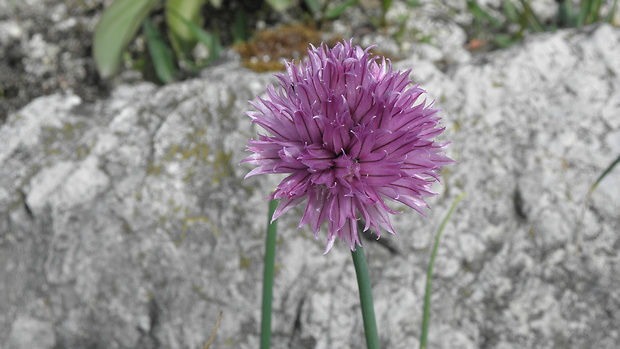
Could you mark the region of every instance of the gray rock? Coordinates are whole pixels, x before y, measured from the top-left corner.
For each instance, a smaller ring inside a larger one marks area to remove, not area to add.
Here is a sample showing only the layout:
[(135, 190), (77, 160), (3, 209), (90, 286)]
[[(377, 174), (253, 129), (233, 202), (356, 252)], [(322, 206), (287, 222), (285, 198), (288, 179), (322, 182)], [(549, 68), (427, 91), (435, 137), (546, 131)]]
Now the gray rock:
[[(247, 139), (257, 131), (243, 113), (249, 108), (247, 101), (276, 81), (272, 76), (251, 73), (233, 62), (206, 70), (200, 78), (159, 88), (149, 84), (122, 85), (107, 99), (88, 104), (74, 94), (43, 96), (9, 117), (0, 134), (0, 340), (11, 348), (198, 348), (207, 342), (220, 311), (224, 312), (213, 347), (254, 348), (258, 346), (263, 249), (267, 204), (263, 199), (279, 179), (265, 175), (242, 180), (250, 167), (240, 164)], [(455, 197), (463, 191), (468, 194), (446, 227), (435, 270), (430, 348), (614, 348), (620, 340), (619, 213), (620, 174), (617, 169), (601, 182), (587, 207), (583, 203), (590, 184), (618, 155), (618, 128), (620, 109), (620, 30), (605, 25), (532, 37), (520, 46), (482, 56), (443, 72), (427, 62), (413, 59), (398, 63), (401, 69), (415, 63), (414, 75), (441, 108), (447, 130), (441, 139), (453, 141), (449, 153), (460, 162), (447, 168), (441, 197), (432, 200), (428, 219), (408, 210), (393, 219), (400, 236), (383, 236), (399, 250), (398, 256), (369, 240), (365, 244), (374, 287), (375, 304), (383, 348), (412, 348), (419, 342), (426, 265), (436, 229)], [(328, 255), (322, 256), (325, 234), (316, 242), (307, 228), (296, 229), (301, 210), (290, 211), (280, 220), (273, 321), (273, 348), (359, 348), (365, 346), (353, 267), (345, 244), (337, 244)]]

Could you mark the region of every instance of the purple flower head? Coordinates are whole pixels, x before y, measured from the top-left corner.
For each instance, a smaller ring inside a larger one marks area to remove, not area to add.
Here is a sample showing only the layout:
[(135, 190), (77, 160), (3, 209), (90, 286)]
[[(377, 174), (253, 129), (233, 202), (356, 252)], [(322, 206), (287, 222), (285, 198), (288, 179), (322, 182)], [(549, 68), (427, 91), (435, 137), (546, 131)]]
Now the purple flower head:
[(364, 219), (364, 231), (372, 227), (380, 237), (380, 227), (395, 235), (389, 215), (399, 213), (387, 206), (386, 201), (400, 202), (424, 214), (422, 207), (428, 207), (423, 197), (438, 195), (431, 190), (432, 183), (439, 179), (440, 166), (454, 162), (442, 153), (448, 144), (435, 143), (432, 139), (445, 130), (438, 126), (437, 110), (426, 104), (425, 91), (409, 80), (410, 70), (392, 72), (391, 62), (383, 58), (380, 62), (366, 50), (345, 41), (331, 49), (324, 45), (308, 50), (308, 60), (298, 65), (288, 62), (286, 74), (277, 74), (281, 88), (268, 87), (265, 99), (258, 97), (252, 104), (258, 111), (247, 112), (252, 120), (272, 135), (259, 135), (258, 140), (251, 140), (247, 150), (254, 153), (242, 161), (257, 165), (246, 177), (268, 173), (289, 173), (269, 198), (280, 200), (273, 219), (306, 200), (306, 207), (299, 226), (309, 223), (316, 237), (323, 222), (327, 220), (328, 231), (326, 253), (331, 249), (337, 237), (345, 241), (353, 251), (360, 243), (357, 220)]

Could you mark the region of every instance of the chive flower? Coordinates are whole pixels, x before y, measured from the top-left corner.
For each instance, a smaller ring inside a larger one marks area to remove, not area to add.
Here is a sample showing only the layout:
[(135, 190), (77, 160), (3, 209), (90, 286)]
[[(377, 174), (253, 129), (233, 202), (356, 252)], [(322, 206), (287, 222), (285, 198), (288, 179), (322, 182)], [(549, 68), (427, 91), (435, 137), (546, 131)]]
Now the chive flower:
[(438, 110), (426, 103), (425, 92), (409, 78), (411, 70), (393, 72), (390, 61), (373, 55), (367, 50), (346, 41), (329, 48), (322, 43), (317, 49), (311, 45), (304, 63), (287, 62), (286, 73), (276, 74), (280, 87), (268, 86), (265, 97), (249, 102), (258, 110), (247, 112), (252, 120), (271, 135), (260, 134), (257, 140), (251, 140), (247, 150), (254, 153), (242, 161), (257, 165), (245, 178), (258, 174), (277, 173), (289, 174), (271, 195), (269, 199), (280, 199), (272, 220), (276, 219), (288, 210), (305, 201), (305, 210), (299, 226), (309, 224), (316, 238), (323, 222), (327, 220), (327, 243), (325, 254), (329, 251), (337, 238), (343, 240), (353, 252), (357, 245), (361, 245), (358, 229), (358, 221), (363, 218), (363, 232), (373, 227), (379, 239), (381, 228), (396, 235), (388, 214), (398, 214), (386, 202), (399, 202), (424, 214), (423, 208), (428, 207), (423, 198), (436, 195), (430, 186), (439, 179), (440, 167), (454, 161), (443, 154), (448, 143), (437, 143), (432, 140), (445, 129), (439, 126)]

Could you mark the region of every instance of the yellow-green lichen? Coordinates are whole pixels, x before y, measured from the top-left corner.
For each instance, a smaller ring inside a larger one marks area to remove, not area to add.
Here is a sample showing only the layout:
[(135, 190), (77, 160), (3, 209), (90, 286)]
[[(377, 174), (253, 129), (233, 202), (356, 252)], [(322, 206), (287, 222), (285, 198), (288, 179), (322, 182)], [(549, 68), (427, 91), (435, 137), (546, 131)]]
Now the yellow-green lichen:
[(219, 185), (221, 183), (221, 179), (233, 176), (234, 172), (234, 168), (232, 166), (230, 161), (232, 157), (232, 152), (225, 152), (218, 149), (215, 155), (215, 159), (213, 162), (214, 169), (213, 180), (213, 184)]
[(208, 217), (204, 216), (195, 216), (193, 217), (186, 217), (183, 219), (182, 230), (184, 232), (192, 225), (197, 222), (208, 223), (210, 223)]
[(239, 261), (239, 268), (243, 270), (248, 270), (252, 263), (252, 259), (247, 257), (241, 257)]

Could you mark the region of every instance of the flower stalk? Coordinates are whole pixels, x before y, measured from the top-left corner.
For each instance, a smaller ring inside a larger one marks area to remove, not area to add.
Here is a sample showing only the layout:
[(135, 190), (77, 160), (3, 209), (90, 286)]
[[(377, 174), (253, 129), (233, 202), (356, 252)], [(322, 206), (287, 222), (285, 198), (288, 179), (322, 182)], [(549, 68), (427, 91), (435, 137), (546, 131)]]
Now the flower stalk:
[(269, 205), (269, 211), (264, 263), (263, 289), (262, 300), (261, 336), (260, 339), (260, 349), (270, 349), (271, 331), (272, 298), (275, 263), (275, 252), (277, 229), (277, 221), (272, 221), (272, 218), (278, 204), (278, 200), (270, 200)]
[(356, 250), (352, 251), (352, 257), (356, 273), (360, 299), (365, 335), (368, 349), (380, 349), (379, 340), (375, 317), (371, 285), (367, 264), (362, 246), (357, 246)]

